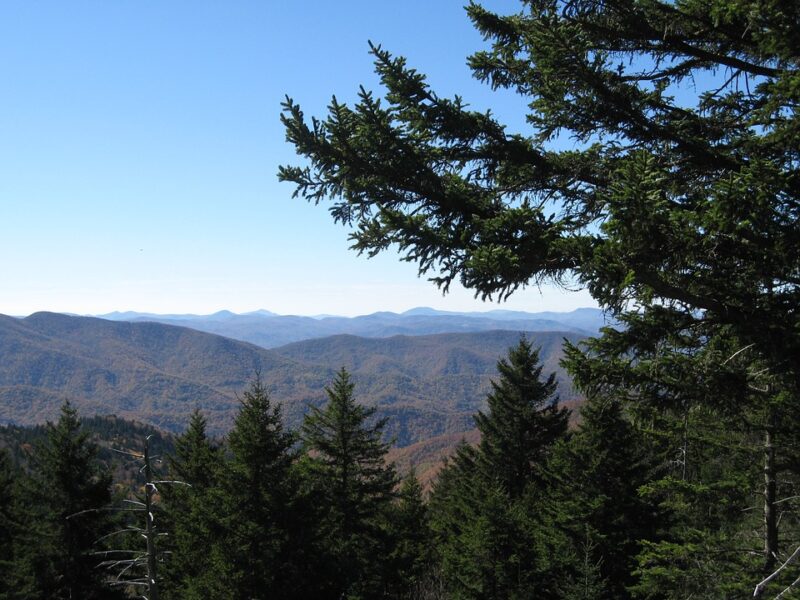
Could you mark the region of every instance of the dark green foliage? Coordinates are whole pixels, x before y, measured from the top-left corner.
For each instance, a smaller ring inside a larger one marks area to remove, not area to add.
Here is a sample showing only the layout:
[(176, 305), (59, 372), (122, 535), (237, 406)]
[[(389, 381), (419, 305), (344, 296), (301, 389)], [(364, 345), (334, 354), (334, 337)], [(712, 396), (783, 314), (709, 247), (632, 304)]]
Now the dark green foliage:
[[(573, 551), (572, 562), (574, 566), (574, 570), (568, 581), (563, 587), (563, 600), (592, 600), (609, 597), (607, 581), (603, 579), (601, 569), (604, 561), (602, 556), (599, 560), (596, 545), (593, 541), (594, 536), (588, 524), (585, 528), (585, 536), (582, 542)], [(625, 597), (623, 596), (609, 596), (613, 597)]]
[(13, 518), (12, 515), (14, 497), (12, 495), (15, 483), (15, 474), (13, 465), (8, 452), (0, 449), (0, 560), (7, 557), (4, 553), (10, 549), (9, 545), (11, 538)]
[[(640, 315), (662, 309), (689, 323), (732, 327), (744, 345), (752, 344), (774, 372), (789, 375), (796, 390), (800, 382), (799, 362), (797, 258), (800, 254), (797, 163), (799, 72), (796, 54), (800, 8), (792, 2), (613, 0), (607, 2), (536, 0), (523, 2), (518, 15), (496, 15), (474, 3), (467, 8), (470, 18), (491, 46), (469, 58), (474, 75), (497, 89), (518, 92), (529, 102), (530, 135), (510, 134), (491, 114), (467, 110), (464, 100), (441, 98), (427, 85), (424, 76), (377, 46), (372, 49), (386, 99), (363, 90), (353, 108), (332, 100), (328, 117), (307, 123), (298, 105), (287, 99), (283, 115), (287, 138), (310, 164), (306, 167), (281, 167), (279, 177), (295, 184), (295, 193), (313, 201), (334, 200), (331, 212), (335, 220), (353, 225), (353, 248), (371, 255), (395, 245), (445, 289), (454, 279), (485, 296), (504, 296), (530, 283), (579, 279), (603, 307), (623, 313), (633, 300)], [(578, 142), (568, 150), (557, 150), (550, 142), (558, 134)]]
[[(145, 438), (150, 437), (150, 446), (154, 455), (173, 454), (173, 439), (171, 435), (152, 426), (114, 416), (96, 416), (81, 417), (81, 429), (88, 433), (90, 441), (96, 445), (96, 459), (101, 468), (112, 473), (115, 485), (129, 489), (137, 488), (140, 465), (122, 458), (114, 449), (139, 449), (143, 447)], [(31, 458), (37, 445), (41, 444), (47, 438), (48, 430), (45, 425), (27, 426), (7, 425), (0, 427), (0, 447), (4, 446), (10, 452), (14, 462), (23, 470), (27, 472), (31, 470)]]
[(195, 410), (192, 414), (187, 431), (174, 439), (174, 451), (168, 459), (170, 473), (176, 480), (187, 483), (196, 490), (206, 490), (212, 487), (219, 475), (219, 465), (221, 458), (220, 448), (207, 435), (207, 422), (200, 410)]
[(558, 594), (558, 582), (562, 569), (560, 564), (561, 536), (554, 528), (543, 501), (546, 481), (547, 465), (553, 447), (567, 432), (568, 411), (558, 408), (553, 375), (543, 379), (537, 353), (524, 337), (498, 364), (499, 380), (493, 384), (488, 400), (489, 412), (476, 414), (476, 423), (483, 436), (477, 450), (463, 445), (443, 471), (432, 496), (433, 527), (436, 533), (443, 572), (454, 598), (528, 598), (535, 588), (538, 598), (555, 598)]
[(558, 532), (551, 528), (547, 516), (542, 514), (540, 499), (530, 490), (525, 496), (514, 501), (494, 482), (483, 477), (477, 468), (475, 450), (462, 445), (454, 458), (442, 471), (431, 496), (432, 528), (435, 534), (436, 548), (449, 597), (463, 599), (502, 598), (529, 598), (534, 589), (537, 598), (558, 598), (558, 578), (563, 571), (559, 564), (562, 558), (559, 554), (566, 546)]
[[(680, 421), (670, 417), (654, 420), (667, 469), (641, 488), (645, 498), (657, 500), (670, 515), (661, 539), (644, 543), (637, 571), (639, 582), (634, 589), (638, 596), (677, 599), (692, 594), (701, 597), (737, 598), (751, 596), (755, 585), (765, 574), (764, 551), (765, 506), (762, 440), (760, 434), (747, 426), (747, 416), (727, 419), (706, 408), (694, 407)], [(797, 504), (791, 498), (797, 491), (796, 475), (784, 472), (781, 476), (778, 496), (781, 515), (779, 557), (784, 560), (796, 547), (793, 540), (798, 539)], [(773, 598), (796, 577), (791, 572), (768, 588)]]
[(56, 424), (48, 424), (46, 440), (37, 447), (33, 459), (31, 478), (25, 484), (22, 497), (26, 513), (20, 517), (24, 527), (16, 546), (19, 550), (14, 556), (16, 573), (19, 578), (13, 585), (18, 591), (50, 598), (110, 598), (114, 595), (104, 584), (105, 574), (96, 567), (99, 561), (91, 552), (103, 548), (97, 545), (99, 539), (115, 528), (106, 511), (111, 500), (109, 474), (99, 472), (95, 460), (97, 449), (88, 439), (88, 433), (82, 429), (75, 409), (67, 402), (62, 406), (60, 418)]
[(161, 594), (165, 598), (184, 598), (225, 597), (219, 593), (220, 540), (226, 531), (221, 523), (223, 458), (222, 450), (209, 439), (206, 432), (206, 420), (197, 409), (192, 415), (189, 426), (185, 433), (175, 439), (175, 451), (168, 459), (170, 478), (180, 483), (162, 485), (161, 529), (168, 531), (168, 535), (162, 547), (172, 553), (165, 564)]
[[(690, 594), (725, 597), (744, 593), (792, 552), (797, 538), (797, 504), (780, 501), (796, 494), (796, 473), (791, 467), (800, 455), (796, 437), (798, 413), (786, 378), (773, 376), (729, 328), (694, 327), (684, 323), (662, 339), (658, 333), (672, 321), (672, 312), (652, 310), (649, 315), (626, 315), (627, 330), (607, 331), (603, 338), (589, 342), (587, 354), (570, 347), (566, 356), (573, 368), (576, 383), (591, 394), (617, 394), (627, 398), (637, 419), (647, 433), (664, 466), (660, 475), (648, 483), (647, 492), (675, 517), (666, 538), (657, 544), (647, 544), (640, 560), (638, 594), (657, 593), (680, 599)], [(772, 493), (765, 484), (765, 445), (768, 438), (773, 449)], [(631, 347), (637, 358), (631, 361)]]
[[(295, 184), (295, 193), (315, 202), (331, 198), (333, 219), (353, 226), (353, 248), (373, 255), (395, 245), (445, 290), (454, 279), (485, 297), (504, 297), (529, 283), (576, 281), (586, 287), (602, 308), (612, 312), (622, 325), (570, 354), (567, 366), (585, 393), (625, 399), (633, 414), (677, 432), (682, 422), (726, 423), (729, 436), (693, 431), (664, 441), (691, 453), (686, 440), (705, 446), (694, 465), (683, 455), (684, 468), (654, 487), (684, 523), (650, 560), (643, 558), (641, 578), (657, 577), (647, 593), (723, 597), (744, 592), (791, 554), (799, 540), (791, 497), (799, 451), (787, 431), (797, 431), (800, 393), (800, 178), (798, 172), (800, 129), (800, 3), (726, 0), (529, 0), (516, 15), (502, 16), (471, 3), (466, 11), (490, 46), (468, 60), (476, 77), (497, 89), (517, 92), (527, 100), (530, 135), (509, 134), (490, 114), (467, 110), (464, 100), (439, 98), (422, 75), (377, 46), (372, 49), (386, 99), (363, 90), (352, 108), (332, 100), (328, 118), (307, 123), (295, 102), (286, 100), (283, 116), (287, 137), (309, 166), (280, 168), (280, 177)], [(724, 446), (760, 446), (743, 464), (737, 457), (712, 454)], [(573, 138), (571, 147), (553, 143), (556, 136)], [(731, 509), (730, 518), (716, 519), (718, 508)], [(736, 540), (722, 551), (714, 551), (724, 539)], [(751, 558), (761, 552), (760, 575)], [(759, 508), (744, 501), (762, 495)], [(747, 465), (763, 464), (760, 475)], [(756, 530), (762, 540), (744, 534)]]
[(229, 582), (236, 598), (261, 598), (269, 591), (271, 598), (294, 598), (298, 565), (293, 564), (290, 557), (293, 520), (303, 515), (292, 515), (296, 484), (292, 474), (294, 435), (284, 430), (279, 405), (273, 404), (262, 380), (258, 376), (243, 396), (240, 410), (228, 439), (231, 458), (226, 465), (226, 473), (222, 480), (225, 491), (225, 504), (222, 509), (225, 534), (224, 551), (219, 558), (226, 561), (227, 574), (220, 575), (221, 579), (232, 578)]
[[(15, 513), (15, 495), (14, 497), (16, 475), (8, 453), (3, 448), (0, 452), (0, 582), (12, 582), (12, 577), (14, 550), (13, 544), (14, 538), (18, 533), (18, 526)], [(8, 592), (0, 584), (0, 599), (5, 600), (8, 596)]]
[(354, 386), (346, 370), (341, 369), (327, 391), (329, 402), (323, 409), (312, 407), (303, 424), (302, 435), (308, 454), (304, 461), (305, 474), (320, 509), (320, 549), (324, 556), (325, 570), (320, 580), (329, 587), (322, 592), (326, 597), (363, 598), (377, 598), (388, 585), (385, 570), (394, 545), (387, 531), (386, 518), (390, 510), (397, 478), (393, 468), (384, 463), (388, 445), (381, 440), (384, 421), (369, 422), (376, 409), (357, 405), (353, 396)]
[(433, 571), (433, 553), (432, 532), (430, 528), (428, 508), (424, 501), (422, 487), (413, 471), (403, 479), (396, 499), (388, 514), (389, 537), (397, 542), (388, 559), (387, 569), (389, 582), (388, 586), (394, 596), (401, 597), (426, 585)]
[(581, 424), (570, 438), (558, 446), (550, 466), (552, 478), (550, 493), (552, 508), (560, 527), (570, 534), (574, 565), (571, 594), (585, 595), (589, 589), (594, 589), (592, 598), (623, 599), (629, 597), (628, 588), (635, 583), (634, 573), (642, 543), (657, 541), (659, 534), (669, 523), (669, 514), (656, 506), (656, 500), (641, 497), (639, 490), (656, 476), (656, 462), (644, 438), (625, 417), (620, 402), (612, 399), (592, 397), (581, 407)]
[(487, 396), (488, 413), (478, 412), (474, 421), (482, 434), (478, 462), (486, 477), (496, 482), (511, 499), (518, 499), (529, 484), (543, 482), (543, 470), (553, 444), (565, 435), (569, 417), (569, 410), (558, 407), (555, 376), (551, 374), (546, 378), (542, 377), (542, 366), (539, 360), (539, 353), (524, 336), (516, 346), (509, 350), (507, 359), (502, 359), (496, 364), (500, 379), (492, 382), (492, 392)]

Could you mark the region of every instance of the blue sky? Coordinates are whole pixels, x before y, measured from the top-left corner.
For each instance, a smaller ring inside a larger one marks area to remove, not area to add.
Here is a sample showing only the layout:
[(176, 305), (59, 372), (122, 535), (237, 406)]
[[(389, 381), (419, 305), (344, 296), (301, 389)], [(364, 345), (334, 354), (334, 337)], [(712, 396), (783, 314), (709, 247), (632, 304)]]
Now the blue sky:
[[(378, 90), (366, 41), (379, 43), (428, 75), (432, 86), (442, 95), (459, 93), (477, 109), (491, 108), (516, 129), (525, 128), (521, 98), (497, 94), (472, 79), (464, 60), (483, 43), (464, 14), (461, 0), (242, 2), (115, 0), (36, 2), (10, 0), (0, 5), (0, 248), (0, 313), (22, 315), (41, 310), (94, 314), (120, 310), (209, 313), (223, 308), (241, 312), (264, 308), (283, 314), (356, 314), (426, 305), (448, 310), (488, 310), (499, 306), (480, 303), (466, 290), (456, 289), (444, 298), (432, 284), (417, 278), (416, 267), (388, 254), (368, 261), (347, 249), (347, 231), (333, 223), (324, 207), (291, 199), (292, 185), (277, 182), (277, 166), (297, 161), (279, 122), (280, 102), (287, 93), (300, 103), (307, 115), (323, 115), (332, 94), (341, 100), (353, 100), (359, 85)], [(565, 310), (594, 304), (588, 294), (533, 288), (519, 292), (500, 308), (523, 310)], [(485, 4), (506, 13), (516, 9), (516, 2), (497, 0)]]

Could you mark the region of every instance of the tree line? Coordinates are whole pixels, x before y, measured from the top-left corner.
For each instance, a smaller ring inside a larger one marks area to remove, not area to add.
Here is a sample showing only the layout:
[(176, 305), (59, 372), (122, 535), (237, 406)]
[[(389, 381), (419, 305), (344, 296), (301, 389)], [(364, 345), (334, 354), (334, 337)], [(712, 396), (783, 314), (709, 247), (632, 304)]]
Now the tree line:
[[(695, 409), (692, 413), (630, 411), (616, 394), (590, 394), (572, 427), (568, 410), (559, 406), (554, 376), (543, 374), (537, 351), (525, 337), (501, 361), (484, 410), (474, 416), (482, 438), (476, 446), (460, 445), (427, 494), (412, 473), (402, 479), (386, 460), (385, 422), (356, 401), (354, 383), (343, 368), (327, 390), (328, 404), (311, 408), (298, 432), (285, 429), (279, 404), (272, 400), (258, 377), (243, 394), (233, 428), (223, 441), (208, 437), (204, 416), (198, 411), (166, 455), (154, 488), (155, 566), (159, 598), (523, 599), (736, 598), (750, 596), (765, 570), (760, 431), (736, 416)], [(140, 512), (133, 508), (143, 497), (140, 486), (115, 492), (109, 468), (103, 465), (74, 408), (67, 404), (28, 454), (25, 470), (6, 452), (0, 452), (0, 599), (126, 598), (143, 592), (127, 584), (136, 572), (125, 572), (125, 556), (144, 553)], [(781, 467), (779, 544), (798, 537), (798, 447), (784, 444), (775, 447)], [(795, 575), (781, 573), (764, 588), (775, 595), (790, 585)]]

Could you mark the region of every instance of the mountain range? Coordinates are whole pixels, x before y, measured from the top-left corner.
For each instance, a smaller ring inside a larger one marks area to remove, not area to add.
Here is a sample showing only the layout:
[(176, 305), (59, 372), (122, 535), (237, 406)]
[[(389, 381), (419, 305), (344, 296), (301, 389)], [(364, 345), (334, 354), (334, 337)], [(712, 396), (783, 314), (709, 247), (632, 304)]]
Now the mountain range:
[(98, 316), (107, 320), (138, 322), (154, 322), (187, 327), (251, 343), (266, 348), (274, 348), (293, 342), (342, 334), (364, 337), (387, 337), (397, 335), (422, 335), (440, 333), (490, 331), (495, 330), (530, 331), (560, 331), (578, 333), (588, 336), (596, 334), (599, 328), (611, 323), (599, 309), (585, 308), (565, 313), (548, 312), (530, 313), (517, 311), (497, 310), (485, 312), (449, 312), (420, 307), (402, 313), (380, 312), (356, 317), (322, 316), (317, 317), (280, 315), (264, 310), (241, 314), (223, 311), (208, 315), (162, 315), (132, 312), (116, 312)]
[[(24, 319), (0, 316), (0, 423), (32, 424), (55, 418), (62, 400), (70, 398), (83, 414), (112, 414), (149, 423), (171, 431), (182, 431), (194, 407), (205, 411), (212, 433), (222, 435), (229, 429), (238, 408), (238, 397), (254, 374), (259, 372), (275, 400), (282, 404), (287, 425), (296, 428), (309, 404), (319, 405), (325, 401), (324, 388), (342, 365), (352, 372), (358, 400), (377, 407), (377, 416), (388, 418), (388, 434), (398, 446), (408, 446), (437, 436), (458, 434), (472, 429), (472, 414), (482, 408), (499, 360), (524, 332), (541, 348), (545, 370), (558, 373), (562, 400), (572, 401), (576, 396), (559, 364), (562, 338), (576, 341), (588, 335), (581, 329), (554, 331), (519, 328), (517, 317), (491, 319), (458, 315), (377, 313), (356, 321), (371, 337), (340, 334), (317, 339), (308, 339), (268, 349), (249, 343), (193, 329), (195, 321), (212, 322), (211, 317), (183, 318), (184, 326), (141, 320), (114, 320), (39, 312)], [(376, 331), (391, 331), (386, 322), (418, 332), (431, 324), (418, 325), (420, 318), (473, 320), (476, 327), (485, 327), (484, 321), (502, 321), (506, 328), (493, 330), (379, 337)], [(230, 315), (218, 319), (242, 323), (238, 317), (274, 322), (278, 330), (284, 327), (283, 317), (264, 315)], [(314, 319), (295, 317), (323, 323), (348, 321), (343, 317)]]

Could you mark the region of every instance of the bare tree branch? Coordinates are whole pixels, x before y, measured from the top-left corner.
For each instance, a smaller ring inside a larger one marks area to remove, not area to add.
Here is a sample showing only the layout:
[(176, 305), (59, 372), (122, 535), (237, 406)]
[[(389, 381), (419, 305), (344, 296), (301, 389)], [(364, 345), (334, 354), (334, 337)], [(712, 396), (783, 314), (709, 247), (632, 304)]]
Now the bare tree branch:
[[(766, 578), (757, 585), (753, 593), (754, 598), (759, 598), (763, 593), (767, 585), (772, 581), (788, 566), (797, 560), (800, 555), (800, 546), (798, 546), (792, 554), (782, 565)], [(782, 592), (776, 599), (779, 598), (796, 585), (800, 579), (798, 579)]]

